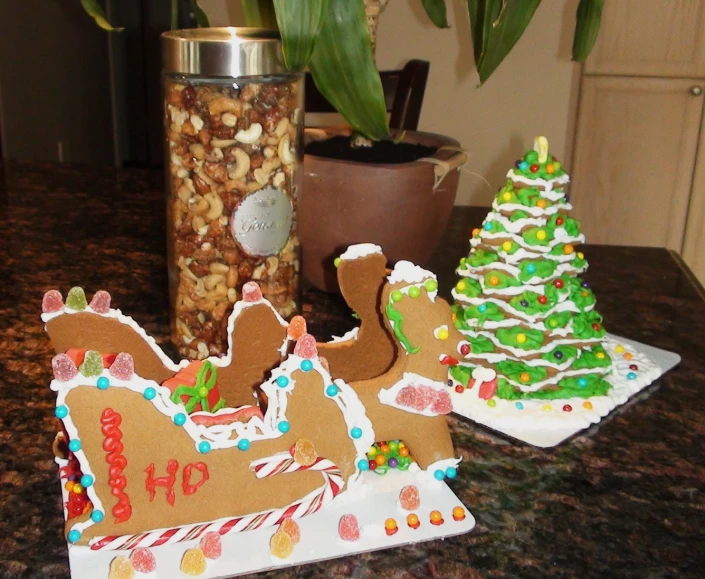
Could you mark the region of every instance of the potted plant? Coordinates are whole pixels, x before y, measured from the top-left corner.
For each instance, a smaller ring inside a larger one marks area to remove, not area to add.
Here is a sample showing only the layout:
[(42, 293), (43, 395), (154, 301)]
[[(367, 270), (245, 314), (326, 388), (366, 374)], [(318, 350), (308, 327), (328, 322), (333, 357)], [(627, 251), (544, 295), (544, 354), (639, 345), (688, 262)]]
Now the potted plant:
[[(446, 137), (414, 132), (395, 134), (389, 128), (381, 79), (374, 60), (377, 19), (389, 0), (242, 0), (247, 26), (278, 27), (281, 35), (284, 59), (290, 70), (309, 70), (318, 89), (349, 124), (349, 148), (371, 148), (371, 159), (365, 162), (343, 158), (331, 159), (325, 145), (315, 144), (315, 155), (306, 155), (304, 190), (300, 203), (300, 234), (302, 242), (304, 275), (318, 287), (334, 290), (333, 260), (339, 250), (351, 243), (369, 241), (381, 243), (392, 261), (406, 258), (422, 264), (430, 256), (444, 229), (454, 201), (458, 175), (453, 171), (438, 185), (439, 178), (462, 159), (455, 151), (439, 148), (458, 143)], [(541, 0), (465, 0), (471, 25), (473, 49), (481, 84), (487, 80), (523, 34)], [(584, 61), (597, 38), (604, 0), (580, 0), (577, 12), (573, 51), (573, 60)], [(442, 28), (448, 27), (445, 0), (422, 0), (426, 13), (435, 25)], [(389, 149), (389, 140), (412, 152), (408, 162), (391, 164), (383, 157), (375, 163), (374, 152)], [(102, 28), (113, 30), (96, 0), (81, 0), (83, 6)], [(188, 0), (198, 26), (208, 26), (208, 19), (196, 0)], [(172, 0), (172, 27), (177, 27), (179, 0)], [(327, 139), (341, 135), (339, 130), (326, 130), (322, 135)], [(418, 161), (421, 156), (446, 163)]]

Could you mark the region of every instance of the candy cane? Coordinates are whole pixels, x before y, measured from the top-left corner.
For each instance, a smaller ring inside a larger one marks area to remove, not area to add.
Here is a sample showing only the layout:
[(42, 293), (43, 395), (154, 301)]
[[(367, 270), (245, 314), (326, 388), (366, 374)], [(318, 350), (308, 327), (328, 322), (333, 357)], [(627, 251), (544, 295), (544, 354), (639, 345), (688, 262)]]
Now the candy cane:
[(132, 535), (96, 537), (89, 542), (91, 550), (128, 550), (140, 547), (153, 547), (196, 539), (208, 532), (216, 532), (221, 535), (278, 525), (286, 518), (296, 519), (314, 513), (338, 495), (345, 483), (338, 467), (329, 459), (319, 458), (308, 467), (296, 463), (289, 453), (281, 453), (250, 463), (258, 479), (280, 474), (309, 470), (321, 472), (325, 482), (323, 486), (313, 491), (299, 501), (285, 507), (239, 517), (223, 519), (207, 523), (160, 530)]

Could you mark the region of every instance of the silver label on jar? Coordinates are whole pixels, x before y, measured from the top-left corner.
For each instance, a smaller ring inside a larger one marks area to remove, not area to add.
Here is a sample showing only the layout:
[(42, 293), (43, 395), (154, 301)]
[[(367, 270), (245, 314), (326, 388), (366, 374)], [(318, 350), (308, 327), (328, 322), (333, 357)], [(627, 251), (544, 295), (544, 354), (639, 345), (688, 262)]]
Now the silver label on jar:
[(231, 221), (231, 231), (234, 238), (248, 254), (255, 256), (269, 256), (278, 254), (288, 240), (292, 223), (292, 203), (282, 189), (270, 186), (250, 194), (234, 209)]

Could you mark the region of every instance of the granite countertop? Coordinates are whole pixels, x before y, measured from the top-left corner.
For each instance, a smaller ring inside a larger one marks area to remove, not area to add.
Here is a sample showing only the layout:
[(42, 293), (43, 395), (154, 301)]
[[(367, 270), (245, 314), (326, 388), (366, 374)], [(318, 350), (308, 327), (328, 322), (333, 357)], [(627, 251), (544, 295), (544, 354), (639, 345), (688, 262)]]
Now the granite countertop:
[[(455, 578), (466, 577), (702, 577), (705, 566), (705, 467), (705, 295), (676, 254), (663, 249), (589, 246), (584, 250), (591, 267), (586, 276), (597, 294), (598, 305), (611, 332), (681, 354), (682, 364), (602, 423), (555, 449), (543, 450), (507, 440), (467, 421), (450, 418), (455, 445), (465, 462), (451, 486), (478, 519), (476, 529), (469, 535), (265, 574), (261, 577)], [(166, 343), (168, 326), (165, 260), (164, 205), (159, 172), (100, 169), (33, 163), (11, 163), (0, 169), (0, 214), (3, 227), (0, 244), (0, 397), (0, 578), (49, 578), (69, 577), (58, 481), (50, 447), (58, 425), (53, 413), (55, 395), (49, 390), (51, 350), (40, 320), (41, 296), (52, 287), (66, 291), (74, 285), (110, 291), (114, 305), (133, 316), (149, 333)], [(454, 282), (454, 268), (468, 247), (469, 231), (485, 218), (483, 208), (456, 208), (443, 241), (429, 267), (439, 274), (441, 293), (447, 297)], [(353, 323), (341, 298), (306, 288), (303, 307), (311, 331), (320, 339), (345, 332)]]

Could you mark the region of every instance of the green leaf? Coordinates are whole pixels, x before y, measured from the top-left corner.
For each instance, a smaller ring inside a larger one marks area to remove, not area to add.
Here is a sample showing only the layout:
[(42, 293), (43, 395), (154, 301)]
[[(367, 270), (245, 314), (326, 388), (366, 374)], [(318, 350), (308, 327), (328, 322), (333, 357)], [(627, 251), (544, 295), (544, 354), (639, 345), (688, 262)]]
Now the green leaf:
[(445, 0), (422, 0), (423, 6), (432, 23), (439, 28), (449, 28), (446, 9)]
[(103, 10), (97, 0), (81, 0), (82, 6), (88, 15), (92, 17), (98, 26), (107, 31), (114, 31), (118, 32), (125, 29), (121, 27), (114, 27), (109, 23)]
[(272, 0), (242, 0), (242, 4), (244, 15), (245, 25), (249, 27), (253, 27), (277, 29), (277, 22), (273, 2)]
[(322, 22), (309, 65), (316, 87), (355, 130), (374, 140), (384, 139), (390, 135), (382, 85), (374, 60), (362, 0), (328, 0), (324, 6)]
[(200, 5), (198, 0), (190, 0), (190, 5), (195, 17), (198, 27), (210, 27), (209, 19), (207, 15)]
[(572, 56), (573, 60), (581, 62), (585, 61), (592, 49), (598, 36), (604, 2), (604, 0), (580, 0), (577, 10), (577, 20), (572, 52)]
[(277, 23), (282, 37), (282, 47), (285, 63), (290, 70), (302, 70), (307, 66), (314, 48), (314, 42), (319, 32), (325, 0), (274, 0)]
[(475, 52), (476, 64), (481, 84), (487, 80), (508, 54), (522, 35), (532, 18), (541, 0), (468, 0), (468, 11), (471, 21), (471, 27), (474, 35), (480, 34), (480, 38), (474, 37), (473, 43)]

